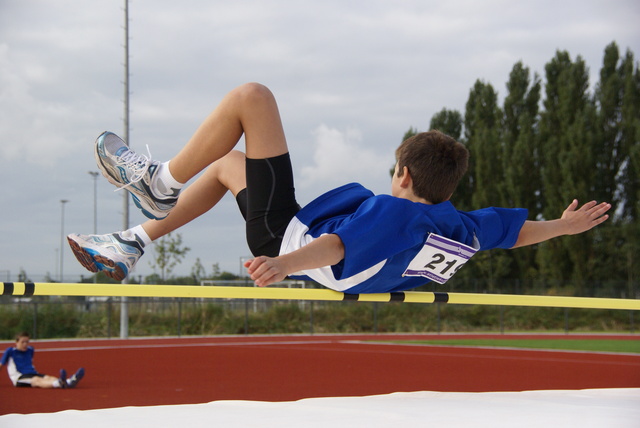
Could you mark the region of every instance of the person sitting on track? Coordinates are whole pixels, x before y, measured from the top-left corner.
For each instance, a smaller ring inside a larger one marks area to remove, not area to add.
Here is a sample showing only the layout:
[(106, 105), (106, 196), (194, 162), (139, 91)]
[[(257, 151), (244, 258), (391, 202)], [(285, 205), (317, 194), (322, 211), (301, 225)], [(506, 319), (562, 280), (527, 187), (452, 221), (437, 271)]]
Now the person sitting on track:
[[(497, 248), (514, 248), (538, 243), (558, 236), (582, 233), (606, 221), (611, 204), (591, 201), (578, 208), (578, 200), (572, 201), (560, 218), (548, 221), (528, 221), (526, 209), (486, 208), (469, 212), (457, 211), (449, 200), (468, 165), (468, 151), (460, 142), (438, 131), (420, 133), (404, 141), (396, 151), (396, 165), (391, 184), (391, 195), (375, 195), (360, 184), (351, 183), (328, 192), (301, 209), (296, 200), (290, 156), (275, 98), (268, 88), (255, 82), (233, 89), (210, 114), (183, 148), (170, 161), (162, 163), (132, 151), (122, 139), (110, 132), (102, 133), (95, 142), (95, 155), (99, 169), (111, 183), (130, 192), (135, 203), (150, 220), (129, 230), (103, 235), (68, 234), (68, 241), (78, 261), (91, 272), (101, 271), (118, 281), (127, 276), (151, 242), (181, 227), (214, 207), (228, 190), (233, 194), (245, 219), (248, 246), (255, 257), (244, 264), (257, 286), (266, 286), (287, 278), (314, 280), (331, 289), (353, 294), (393, 292), (415, 288), (429, 281), (446, 282), (476, 251)], [(233, 149), (244, 133), (246, 154)], [(205, 172), (190, 186), (181, 191), (182, 185), (206, 168)]]
[(16, 343), (15, 347), (10, 347), (5, 350), (0, 363), (1, 366), (6, 365), (9, 376), (15, 387), (62, 388), (75, 388), (84, 375), (84, 368), (80, 368), (74, 375), (68, 378), (65, 369), (60, 369), (60, 377), (56, 377), (40, 373), (35, 368), (33, 364), (34, 348), (29, 345), (30, 341), (30, 335), (26, 332), (21, 332), (16, 337)]

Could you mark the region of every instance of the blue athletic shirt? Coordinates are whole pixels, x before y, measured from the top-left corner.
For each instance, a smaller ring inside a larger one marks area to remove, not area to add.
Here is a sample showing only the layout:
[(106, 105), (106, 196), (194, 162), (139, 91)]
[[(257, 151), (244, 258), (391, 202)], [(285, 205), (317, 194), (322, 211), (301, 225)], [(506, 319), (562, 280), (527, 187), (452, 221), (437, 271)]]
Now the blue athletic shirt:
[(33, 364), (34, 347), (29, 346), (26, 351), (21, 351), (13, 347), (7, 348), (4, 353), (0, 362), (0, 365), (7, 365), (8, 374), (14, 385), (21, 376), (25, 374), (38, 374)]
[(430, 281), (426, 277), (402, 276), (409, 264), (422, 249), (430, 233), (434, 233), (480, 250), (513, 247), (528, 214), (526, 209), (487, 208), (469, 212), (458, 211), (449, 201), (438, 204), (429, 205), (387, 195), (377, 195), (357, 183), (351, 183), (325, 193), (300, 210), (287, 227), (280, 252), (284, 254), (297, 250), (324, 234), (337, 234), (345, 246), (345, 258), (336, 265), (297, 272), (290, 276), (295, 279), (313, 280), (331, 289), (351, 294), (395, 292), (415, 288)]

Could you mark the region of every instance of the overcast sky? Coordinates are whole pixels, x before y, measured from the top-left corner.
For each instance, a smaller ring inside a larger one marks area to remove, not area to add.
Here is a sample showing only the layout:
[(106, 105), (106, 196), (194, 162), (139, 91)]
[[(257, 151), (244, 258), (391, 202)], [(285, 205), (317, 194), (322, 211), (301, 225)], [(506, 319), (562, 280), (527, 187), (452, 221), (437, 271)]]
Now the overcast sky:
[[(403, 0), (305, 1), (134, 0), (130, 2), (130, 144), (144, 154), (148, 143), (154, 159), (169, 160), (226, 92), (247, 81), (258, 81), (271, 87), (278, 100), (294, 164), (299, 201), (305, 204), (324, 191), (350, 181), (359, 181), (377, 193), (387, 193), (394, 149), (411, 126), (426, 131), (432, 116), (445, 107), (463, 112), (469, 92), (477, 78), (492, 84), (503, 98), (510, 70), (519, 60), (544, 78), (544, 65), (561, 49), (583, 57), (590, 69), (591, 83), (596, 84), (605, 46), (616, 40), (622, 52), (629, 48), (638, 59), (640, 52), (640, 2), (608, 0), (528, 1), (507, 0), (459, 1)], [(62, 233), (94, 233), (94, 182), (88, 171), (97, 171), (93, 154), (94, 139), (105, 129), (123, 134), (124, 64), (124, 0), (0, 0), (0, 178), (2, 185), (0, 280), (14, 280), (22, 268), (35, 281), (42, 281), (45, 273), (75, 283), (86, 272), (76, 261), (64, 240), (62, 270), (59, 257)], [(198, 257), (209, 273), (214, 262), (229, 272), (240, 273), (240, 258), (248, 255), (241, 218), (232, 197), (226, 196), (216, 209), (180, 230), (185, 245), (192, 249), (175, 274), (188, 275)], [(122, 196), (100, 176), (97, 182), (99, 234), (120, 230), (123, 224)], [(152, 274), (149, 254), (139, 262), (135, 275)], [(130, 226), (146, 219), (131, 205)], [(62, 198), (67, 200), (62, 228)]]

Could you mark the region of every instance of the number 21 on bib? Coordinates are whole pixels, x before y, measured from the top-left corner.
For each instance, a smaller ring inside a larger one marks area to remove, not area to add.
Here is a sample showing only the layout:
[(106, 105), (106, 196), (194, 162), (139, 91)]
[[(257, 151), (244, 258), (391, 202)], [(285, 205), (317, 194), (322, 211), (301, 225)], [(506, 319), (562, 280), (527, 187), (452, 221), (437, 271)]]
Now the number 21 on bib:
[(410, 263), (402, 276), (422, 276), (438, 283), (443, 284), (450, 278), (478, 251), (477, 249), (453, 240), (431, 233), (428, 237), (422, 249)]

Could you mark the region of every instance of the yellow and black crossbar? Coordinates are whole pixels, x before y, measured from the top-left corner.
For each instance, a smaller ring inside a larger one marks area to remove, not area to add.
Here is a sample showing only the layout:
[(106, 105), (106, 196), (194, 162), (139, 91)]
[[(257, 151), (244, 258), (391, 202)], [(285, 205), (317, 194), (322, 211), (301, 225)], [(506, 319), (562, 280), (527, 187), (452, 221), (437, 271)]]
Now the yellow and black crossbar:
[(85, 296), (108, 297), (164, 297), (187, 298), (252, 299), (324, 301), (402, 302), (411, 303), (440, 303), (474, 305), (521, 306), (632, 310), (640, 310), (640, 299), (597, 298), (554, 296), (431, 292), (410, 291), (389, 293), (363, 294), (348, 294), (327, 289), (283, 288), (271, 287), (264, 288), (254, 287), (159, 285), (119, 284), (3, 282), (2, 295), (19, 297), (42, 296)]

